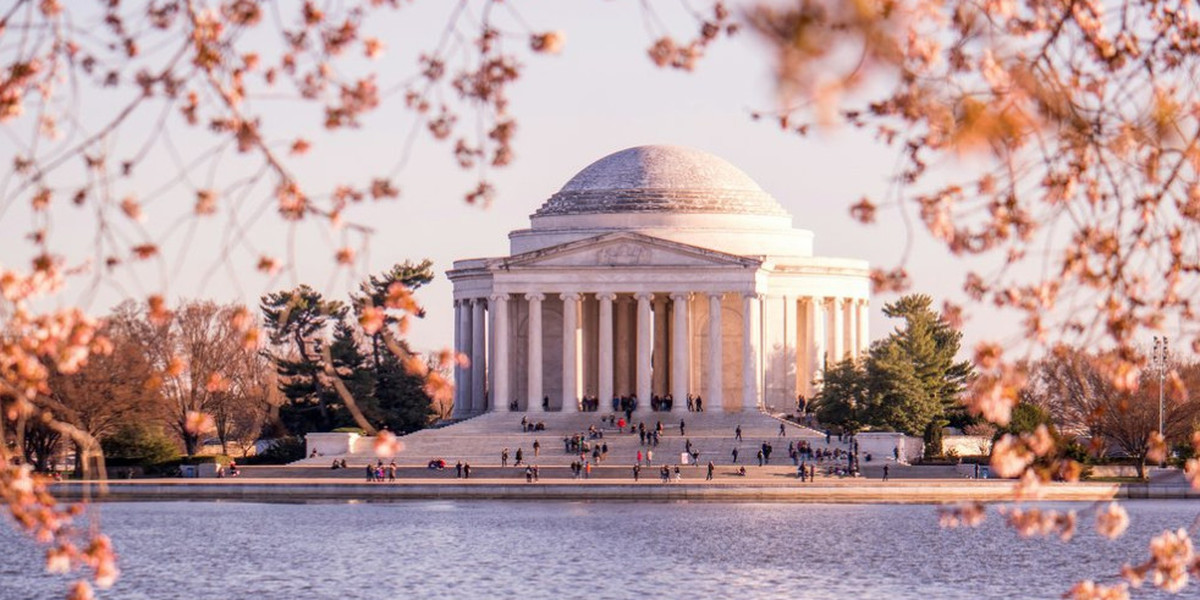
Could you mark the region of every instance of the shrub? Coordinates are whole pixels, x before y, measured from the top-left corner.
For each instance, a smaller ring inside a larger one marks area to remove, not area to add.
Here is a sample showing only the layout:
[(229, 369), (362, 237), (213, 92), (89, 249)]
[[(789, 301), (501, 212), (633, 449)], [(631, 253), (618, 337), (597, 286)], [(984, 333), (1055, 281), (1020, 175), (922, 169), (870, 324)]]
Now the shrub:
[(175, 442), (157, 428), (131, 425), (122, 428), (117, 433), (102, 440), (101, 445), (109, 465), (118, 466), (152, 466), (171, 461), (179, 456), (178, 448)]
[(304, 459), (306, 447), (303, 438), (295, 436), (290, 436), (277, 439), (265, 450), (254, 456), (243, 459), (243, 464), (285, 464)]

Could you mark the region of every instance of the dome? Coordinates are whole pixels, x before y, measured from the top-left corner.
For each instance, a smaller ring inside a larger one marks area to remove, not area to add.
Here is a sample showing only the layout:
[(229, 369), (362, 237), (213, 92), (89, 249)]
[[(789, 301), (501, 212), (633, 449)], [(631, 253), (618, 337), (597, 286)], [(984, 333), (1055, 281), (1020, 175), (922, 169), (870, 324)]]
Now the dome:
[(722, 158), (696, 149), (667, 145), (650, 145), (630, 148), (605, 156), (580, 171), (536, 211), (533, 218), (575, 215), (639, 213), (696, 213), (754, 215), (784, 217), (789, 215), (778, 202), (742, 171)]

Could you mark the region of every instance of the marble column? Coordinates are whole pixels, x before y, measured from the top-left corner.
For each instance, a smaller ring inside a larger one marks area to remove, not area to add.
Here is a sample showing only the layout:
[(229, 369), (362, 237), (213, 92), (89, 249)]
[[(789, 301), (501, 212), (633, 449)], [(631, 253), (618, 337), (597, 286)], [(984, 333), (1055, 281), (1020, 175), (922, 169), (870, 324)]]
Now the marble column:
[(578, 310), (580, 294), (576, 293), (565, 293), (560, 295), (563, 303), (562, 400), (562, 412), (578, 412), (579, 388)]
[(663, 294), (659, 294), (652, 301), (653, 320), (652, 363), (652, 394), (663, 396), (669, 394), (668, 381), (669, 370), (667, 367), (669, 346), (667, 330), (668, 328), (667, 299)]
[(652, 394), (652, 322), (653, 316), (651, 306), (653, 295), (649, 293), (639, 293), (635, 295), (637, 300), (636, 333), (636, 391), (639, 409), (646, 409), (650, 407), (650, 401)]
[[(783, 296), (784, 310), (784, 352), (777, 362), (782, 372), (784, 405), (794, 401), (797, 394), (804, 392), (810, 366), (807, 361), (810, 350), (803, 334), (808, 331), (807, 320), (807, 304), (801, 301), (795, 296)], [(805, 320), (802, 324), (801, 319)]]
[(496, 294), (491, 297), (491, 313), (494, 348), (490, 364), (492, 373), (493, 387), (490, 394), (492, 401), (491, 411), (509, 411), (512, 399), (510, 391), (509, 378), (510, 361), (509, 356), (509, 323), (508, 294)]
[(722, 305), (721, 307), (722, 294), (709, 294), (709, 371), (708, 376), (709, 386), (709, 397), (703, 399), (703, 406), (706, 411), (723, 411), (723, 346), (721, 320)]
[(597, 294), (599, 305), (598, 360), (598, 396), (601, 407), (611, 407), (611, 400), (614, 396), (613, 359), (613, 305), (616, 295), (610, 292)]
[(687, 411), (686, 397), (689, 392), (689, 355), (688, 332), (690, 295), (686, 293), (671, 293), (673, 320), (671, 334), (672, 339), (671, 350), (671, 393), (674, 402), (672, 408), (672, 413), (682, 413)]
[(844, 345), (844, 322), (842, 312), (844, 302), (842, 298), (834, 297), (828, 299), (828, 311), (830, 326), (828, 333), (829, 337), (829, 351), (827, 368), (831, 368), (843, 360), (845, 350)]
[(761, 340), (761, 298), (755, 294), (748, 294), (743, 297), (743, 397), (742, 406), (744, 411), (757, 410), (760, 404), (761, 392), (760, 386), (761, 376), (761, 369), (759, 364)]
[(615, 303), (616, 316), (614, 363), (615, 375), (614, 387), (616, 395), (625, 396), (631, 394), (633, 388), (629, 380), (631, 351), (629, 330), (631, 325), (630, 300), (629, 296), (618, 296)]
[(826, 362), (826, 330), (825, 299), (821, 297), (811, 297), (810, 304), (812, 309), (810, 314), (812, 328), (810, 366), (810, 376), (812, 380), (823, 379)]
[(857, 309), (855, 305), (855, 300), (851, 298), (846, 298), (843, 302), (842, 316), (844, 323), (844, 356), (857, 360), (858, 355), (856, 326), (857, 322)]
[(485, 411), (487, 406), (486, 376), (487, 372), (486, 353), (487, 349), (485, 321), (486, 302), (485, 298), (475, 298), (472, 303), (472, 362), (471, 366), (472, 376), (472, 387), (471, 410), (474, 415)]
[(529, 304), (528, 329), (528, 381), (527, 386), (528, 394), (526, 410), (533, 412), (544, 412), (542, 401), (543, 397), (543, 365), (542, 302), (545, 296), (540, 293), (532, 293), (525, 296)]
[(858, 324), (856, 329), (857, 337), (856, 343), (859, 349), (860, 356), (867, 356), (870, 344), (869, 337), (869, 302), (865, 299), (859, 299), (857, 302), (857, 320)]
[[(454, 395), (453, 418), (460, 418), (466, 415), (469, 402), (469, 389), (470, 385), (468, 381), (467, 369), (460, 364), (456, 355), (455, 359), (454, 374), (455, 390)], [(454, 350), (457, 355), (464, 355), (468, 353), (465, 347), (465, 332), (469, 330), (469, 325), (467, 320), (470, 312), (464, 308), (464, 300), (454, 300), (455, 312), (455, 327)]]

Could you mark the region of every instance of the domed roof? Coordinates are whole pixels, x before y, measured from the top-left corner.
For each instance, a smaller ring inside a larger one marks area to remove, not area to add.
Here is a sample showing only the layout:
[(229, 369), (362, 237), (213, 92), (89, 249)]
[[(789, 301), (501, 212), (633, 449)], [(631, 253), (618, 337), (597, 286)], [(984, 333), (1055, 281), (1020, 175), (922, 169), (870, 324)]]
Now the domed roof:
[(722, 158), (691, 148), (667, 145), (650, 145), (630, 148), (609, 155), (596, 161), (578, 173), (536, 211), (534, 217), (607, 213), (636, 213), (659, 212), (740, 214), (783, 216), (789, 215), (776, 201), (746, 174)]

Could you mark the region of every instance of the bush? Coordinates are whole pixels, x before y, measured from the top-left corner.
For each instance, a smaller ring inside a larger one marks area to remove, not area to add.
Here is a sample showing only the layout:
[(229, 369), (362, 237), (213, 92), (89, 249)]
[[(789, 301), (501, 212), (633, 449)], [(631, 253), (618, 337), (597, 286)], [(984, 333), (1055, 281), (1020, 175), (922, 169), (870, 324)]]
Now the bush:
[(130, 426), (122, 427), (116, 434), (100, 441), (109, 466), (151, 466), (172, 461), (179, 456), (178, 448), (174, 441), (164, 434), (161, 429), (144, 426)]
[(306, 445), (303, 438), (292, 436), (276, 439), (267, 449), (254, 456), (243, 459), (243, 464), (285, 464), (297, 461), (305, 458)]

